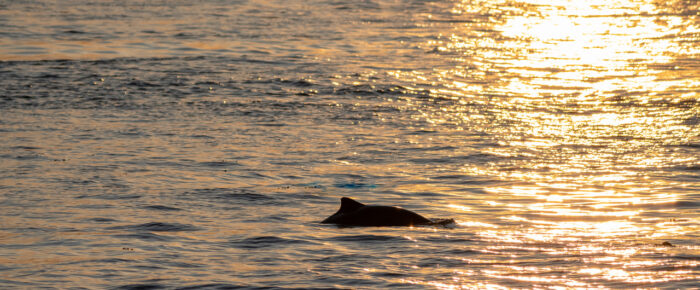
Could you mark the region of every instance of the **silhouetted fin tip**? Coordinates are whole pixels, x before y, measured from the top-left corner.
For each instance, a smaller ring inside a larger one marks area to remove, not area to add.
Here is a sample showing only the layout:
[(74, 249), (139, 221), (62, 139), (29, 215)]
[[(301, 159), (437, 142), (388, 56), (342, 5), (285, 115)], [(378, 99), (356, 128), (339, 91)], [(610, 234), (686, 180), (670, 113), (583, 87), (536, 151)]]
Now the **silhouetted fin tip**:
[(366, 206), (365, 205), (350, 198), (346, 197), (342, 197), (341, 200), (341, 206), (338, 212), (345, 212), (354, 211), (364, 206)]

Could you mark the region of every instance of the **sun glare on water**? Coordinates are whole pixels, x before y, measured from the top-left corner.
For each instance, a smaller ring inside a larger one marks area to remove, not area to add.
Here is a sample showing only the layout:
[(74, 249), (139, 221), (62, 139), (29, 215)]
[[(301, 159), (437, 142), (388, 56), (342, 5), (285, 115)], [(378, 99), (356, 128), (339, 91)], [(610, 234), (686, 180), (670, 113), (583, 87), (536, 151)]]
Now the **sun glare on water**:
[[(682, 201), (683, 183), (661, 182), (653, 178), (653, 172), (698, 161), (672, 157), (673, 153), (660, 154), (662, 146), (696, 143), (700, 130), (686, 121), (699, 113), (682, 104), (696, 101), (700, 95), (693, 90), (700, 75), (698, 70), (673, 70), (674, 63), (689, 61), (675, 58), (679, 54), (699, 55), (700, 48), (667, 36), (677, 34), (698, 35), (699, 25), (669, 10), (693, 11), (687, 2), (660, 3), (649, 1), (533, 1), (504, 4), (463, 2), (455, 5), (451, 13), (467, 17), (486, 14), (488, 21), (460, 22), (425, 46), (465, 63), (453, 69), (436, 71), (435, 76), (396, 71), (396, 78), (418, 82), (430, 80), (444, 83), (449, 89), (431, 90), (432, 95), (459, 100), (458, 105), (425, 112), (420, 116), (432, 124), (453, 124), (461, 130), (474, 130), (487, 134), (494, 131), (507, 138), (497, 141), (502, 146), (487, 153), (512, 158), (509, 164), (465, 165), (461, 172), (477, 176), (495, 176), (519, 185), (485, 188), (488, 198), (481, 201), (484, 208), (497, 208), (504, 212), (501, 225), (471, 221), (457, 221), (463, 226), (478, 229), (477, 236), (493, 242), (490, 253), (533, 252), (551, 256), (554, 260), (575, 254), (580, 256), (581, 263), (596, 262), (598, 266), (569, 272), (565, 269), (524, 268), (513, 261), (498, 261), (502, 265), (478, 272), (496, 281), (524, 281), (539, 285), (560, 284), (569, 287), (595, 287), (597, 279), (622, 283), (640, 281), (653, 283), (683, 279), (698, 273), (686, 269), (698, 266), (698, 261), (690, 261), (675, 271), (640, 271), (636, 255), (657, 251), (662, 242), (697, 226), (700, 221), (689, 219), (676, 220), (674, 205)], [(470, 284), (469, 276), (476, 273), (454, 273), (454, 284), (408, 281), (444, 289), (452, 289), (489, 286)], [(483, 104), (495, 105), (499, 109), (485, 114), (471, 108)], [(456, 212), (472, 212), (473, 206), (454, 204), (448, 206)], [(657, 266), (663, 267), (668, 261), (658, 260)], [(668, 66), (675, 75), (668, 75)]]

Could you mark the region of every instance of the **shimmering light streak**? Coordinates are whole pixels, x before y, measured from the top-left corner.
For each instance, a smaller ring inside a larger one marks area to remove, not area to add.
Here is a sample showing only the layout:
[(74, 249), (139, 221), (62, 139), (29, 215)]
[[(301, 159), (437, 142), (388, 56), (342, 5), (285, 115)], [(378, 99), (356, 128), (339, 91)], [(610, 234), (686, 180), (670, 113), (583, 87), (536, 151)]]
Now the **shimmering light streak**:
[[(432, 126), (479, 133), (484, 138), (499, 136), (493, 142), (500, 146), (485, 151), (488, 161), (467, 163), (459, 170), (466, 175), (495, 177), (510, 185), (483, 188), (484, 198), (473, 205), (449, 204), (455, 212), (468, 213), (483, 208), (499, 210), (502, 225), (460, 220), (459, 225), (475, 230), (475, 235), (493, 243), (483, 253), (513, 257), (535, 253), (561, 257), (579, 254), (584, 264), (598, 266), (581, 269), (561, 269), (554, 274), (542, 265), (527, 267), (500, 260), (503, 265), (453, 275), (462, 284), (414, 282), (445, 289), (470, 288), (469, 275), (485, 275), (492, 278), (527, 282), (533, 285), (565, 285), (569, 287), (599, 287), (599, 281), (644, 282), (654, 283), (677, 280), (684, 275), (698, 275), (686, 268), (653, 273), (635, 268), (664, 265), (664, 260), (637, 262), (636, 255), (667, 249), (658, 241), (686, 231), (698, 222), (647, 218), (661, 212), (672, 216), (677, 204), (689, 199), (677, 190), (687, 184), (656, 181), (652, 176), (676, 167), (697, 164), (698, 159), (668, 152), (668, 145), (697, 144), (700, 133), (697, 124), (698, 81), (700, 70), (679, 70), (671, 76), (659, 69), (685, 62), (677, 55), (700, 55), (700, 49), (692, 41), (680, 42), (670, 35), (698, 35), (700, 27), (656, 1), (549, 1), (527, 0), (515, 4), (504, 1), (463, 1), (455, 3), (450, 13), (467, 17), (484, 14), (490, 25), (479, 22), (455, 25), (424, 44), (432, 53), (453, 57), (455, 68), (435, 69), (433, 75), (408, 71), (393, 71), (393, 76), (410, 84), (412, 92), (420, 92), (420, 84), (430, 84), (429, 96), (441, 105), (432, 108), (424, 106), (414, 117)], [(483, 105), (494, 106), (488, 113), (478, 109)], [(472, 266), (487, 262), (466, 259)], [(622, 239), (637, 244), (619, 244)], [(407, 108), (422, 104), (407, 104)]]

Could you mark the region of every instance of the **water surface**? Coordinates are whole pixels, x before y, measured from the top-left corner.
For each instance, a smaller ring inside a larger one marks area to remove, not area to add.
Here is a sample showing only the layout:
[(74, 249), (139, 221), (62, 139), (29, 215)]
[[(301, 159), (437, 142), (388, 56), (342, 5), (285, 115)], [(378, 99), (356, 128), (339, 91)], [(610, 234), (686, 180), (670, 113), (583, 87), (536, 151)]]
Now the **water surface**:
[[(697, 287), (700, 280), (700, 26), (696, 1), (126, 1), (0, 1), (0, 285), (5, 287), (172, 288), (184, 287), (377, 288), (673, 288)], [(456, 225), (449, 227), (340, 228), (318, 222), (337, 210), (342, 195), (370, 204), (399, 205), (432, 218), (455, 218)]]

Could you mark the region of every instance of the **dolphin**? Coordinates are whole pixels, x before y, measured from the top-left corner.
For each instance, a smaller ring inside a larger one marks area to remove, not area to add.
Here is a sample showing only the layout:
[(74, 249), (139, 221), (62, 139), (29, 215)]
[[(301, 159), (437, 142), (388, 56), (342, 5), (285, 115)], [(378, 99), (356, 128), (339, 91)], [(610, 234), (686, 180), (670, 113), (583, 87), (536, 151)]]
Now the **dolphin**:
[(347, 197), (342, 197), (340, 209), (334, 214), (322, 221), (321, 223), (336, 224), (343, 226), (406, 226), (429, 225), (445, 225), (454, 223), (453, 219), (430, 220), (414, 212), (397, 207), (390, 206), (370, 205), (366, 205)]

